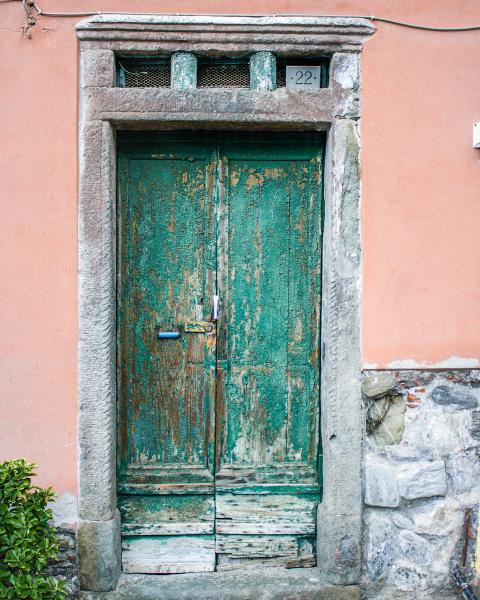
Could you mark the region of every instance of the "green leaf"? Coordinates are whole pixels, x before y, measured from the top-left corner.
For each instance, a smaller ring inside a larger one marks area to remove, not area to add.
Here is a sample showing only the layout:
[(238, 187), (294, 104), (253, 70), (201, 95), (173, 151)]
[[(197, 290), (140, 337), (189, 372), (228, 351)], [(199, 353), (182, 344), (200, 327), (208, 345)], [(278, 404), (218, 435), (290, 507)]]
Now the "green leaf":
[(52, 577), (45, 578), (39, 574), (49, 561), (55, 559), (59, 548), (59, 542), (56, 530), (48, 524), (54, 514), (46, 505), (56, 496), (51, 488), (43, 488), (31, 484), (31, 478), (35, 476), (36, 465), (29, 463), (24, 459), (0, 462), (0, 599), (13, 600), (24, 598), (31, 600), (64, 600), (66, 594), (63, 583)]

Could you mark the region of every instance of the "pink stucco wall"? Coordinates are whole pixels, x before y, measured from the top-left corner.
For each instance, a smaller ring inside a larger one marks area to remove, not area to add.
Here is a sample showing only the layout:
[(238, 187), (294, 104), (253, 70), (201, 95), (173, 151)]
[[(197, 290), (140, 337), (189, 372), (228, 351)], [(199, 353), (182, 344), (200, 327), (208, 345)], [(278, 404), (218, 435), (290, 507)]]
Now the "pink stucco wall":
[[(478, 75), (480, 33), (431, 33), (378, 24), (378, 34), (366, 44), (363, 61), (362, 156), (364, 272), (362, 330), (363, 359), (366, 366), (474, 366), (480, 360), (480, 328), (478, 319), (480, 296), (480, 150), (471, 149), (472, 124), (480, 119), (480, 79)], [(23, 455), (40, 464), (40, 482), (54, 485), (60, 493), (76, 491), (76, 358), (77, 326), (76, 322), (77, 48), (74, 26), (77, 19), (41, 18), (30, 41), (19, 33), (25, 15), (20, 2), (0, 2), (0, 200), (1, 204), (0, 329), (0, 458)], [(141, 1), (90, 0), (79, 3), (57, 0), (38, 0), (43, 10), (81, 10), (205, 13), (283, 13), (376, 15), (442, 26), (480, 23), (480, 6), (477, 0), (392, 0), (388, 2), (377, 0), (298, 0), (202, 1), (185, 0)]]

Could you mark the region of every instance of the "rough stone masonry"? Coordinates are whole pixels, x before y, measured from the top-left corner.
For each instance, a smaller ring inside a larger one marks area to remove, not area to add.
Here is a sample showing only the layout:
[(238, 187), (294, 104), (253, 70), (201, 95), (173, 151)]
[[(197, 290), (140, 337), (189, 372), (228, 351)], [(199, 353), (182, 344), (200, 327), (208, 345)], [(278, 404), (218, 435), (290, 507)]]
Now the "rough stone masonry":
[[(463, 560), (465, 533), (465, 513), (471, 508), (474, 521), (480, 501), (480, 370), (444, 371), (409, 371), (364, 371), (362, 390), (366, 416), (366, 433), (364, 445), (363, 493), (364, 497), (363, 579), (364, 597), (370, 600), (445, 598), (459, 597), (452, 579), (452, 567)], [(68, 580), (69, 597), (75, 598), (78, 592), (75, 555), (75, 539), (71, 533), (62, 531), (62, 559), (48, 571)], [(468, 540), (467, 567), (473, 563), (475, 540)]]
[(444, 371), (368, 371), (364, 372), (362, 389), (366, 410), (366, 431), (363, 478), (364, 492), (364, 586), (367, 598), (373, 599), (408, 598), (456, 597), (451, 569), (467, 555), (467, 565), (473, 561), (473, 551), (464, 545), (465, 531), (465, 516), (470, 508), (475, 516), (480, 496), (480, 370)]

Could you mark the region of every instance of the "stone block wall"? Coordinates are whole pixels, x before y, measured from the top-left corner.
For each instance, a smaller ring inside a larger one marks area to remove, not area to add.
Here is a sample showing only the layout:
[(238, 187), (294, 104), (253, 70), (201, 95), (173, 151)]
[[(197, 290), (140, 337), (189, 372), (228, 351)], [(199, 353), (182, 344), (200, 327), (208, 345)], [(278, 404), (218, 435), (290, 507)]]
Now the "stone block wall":
[(366, 434), (364, 450), (364, 582), (368, 598), (377, 600), (391, 598), (426, 598), (448, 592), (453, 599), (455, 587), (452, 578), (452, 568), (467, 558), (467, 565), (473, 561), (472, 541), (465, 534), (474, 530), (465, 526), (466, 518), (472, 518), (480, 501), (480, 370), (450, 371), (368, 371), (364, 372), (362, 389), (366, 412)]
[(60, 548), (58, 554), (58, 560), (50, 562), (46, 569), (42, 572), (45, 576), (50, 575), (64, 581), (68, 599), (73, 599), (78, 598), (79, 589), (78, 574), (78, 563), (77, 550), (76, 531), (71, 529), (57, 528), (60, 541)]

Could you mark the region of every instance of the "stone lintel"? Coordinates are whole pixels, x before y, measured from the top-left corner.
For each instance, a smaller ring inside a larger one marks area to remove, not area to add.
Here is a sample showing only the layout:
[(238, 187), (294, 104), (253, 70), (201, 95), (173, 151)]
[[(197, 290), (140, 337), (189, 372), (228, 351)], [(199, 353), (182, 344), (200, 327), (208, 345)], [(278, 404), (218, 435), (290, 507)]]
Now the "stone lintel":
[(327, 88), (309, 91), (287, 91), (283, 88), (272, 91), (267, 94), (255, 90), (241, 89), (203, 89), (173, 90), (169, 88), (135, 88), (100, 87), (86, 89), (82, 106), (82, 117), (87, 120), (108, 120), (113, 115), (119, 115), (129, 113), (138, 115), (138, 120), (148, 119), (152, 113), (159, 114), (163, 113), (185, 120), (185, 115), (201, 114), (210, 115), (209, 119), (227, 121), (235, 115), (242, 115), (245, 121), (256, 121), (269, 118), (280, 121), (304, 122), (308, 130), (308, 124), (323, 122), (329, 125), (336, 117), (357, 119), (359, 115), (357, 96), (344, 91)]

